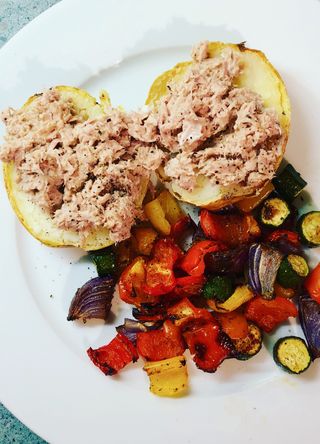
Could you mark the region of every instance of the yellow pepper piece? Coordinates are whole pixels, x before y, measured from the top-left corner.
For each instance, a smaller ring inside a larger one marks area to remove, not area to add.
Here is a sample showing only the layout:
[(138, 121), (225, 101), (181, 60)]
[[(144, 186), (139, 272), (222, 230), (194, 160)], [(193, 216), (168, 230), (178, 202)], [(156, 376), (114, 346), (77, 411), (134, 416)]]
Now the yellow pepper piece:
[(259, 205), (274, 189), (272, 182), (267, 182), (267, 183), (262, 189), (259, 193), (260, 194), (250, 197), (246, 198), (235, 203), (235, 204), (241, 211), (245, 212), (249, 212), (251, 211)]
[(155, 241), (158, 236), (158, 234), (153, 228), (149, 227), (140, 227), (132, 229), (132, 243), (134, 251), (139, 255), (150, 255)]
[(253, 298), (254, 297), (254, 293), (253, 292), (247, 285), (243, 285), (236, 288), (234, 292), (225, 302), (221, 303), (217, 303), (215, 304), (218, 310), (215, 311), (220, 311), (222, 310), (228, 312), (236, 310), (238, 308), (246, 302)]
[(149, 362), (145, 363), (144, 368), (148, 375), (150, 380), (150, 391), (158, 396), (171, 397), (181, 396), (187, 393), (188, 387), (188, 375), (185, 356), (179, 356), (159, 361)]
[(159, 196), (156, 198), (159, 200), (160, 204), (164, 211), (167, 220), (168, 220), (171, 225), (173, 225), (180, 219), (185, 216), (185, 215), (181, 209), (175, 198), (173, 197), (169, 191), (165, 190), (166, 191), (161, 192)]
[(171, 228), (170, 224), (165, 217), (165, 213), (158, 199), (156, 199), (144, 205), (144, 210), (145, 214), (151, 223), (156, 229), (160, 233), (167, 236), (170, 234)]

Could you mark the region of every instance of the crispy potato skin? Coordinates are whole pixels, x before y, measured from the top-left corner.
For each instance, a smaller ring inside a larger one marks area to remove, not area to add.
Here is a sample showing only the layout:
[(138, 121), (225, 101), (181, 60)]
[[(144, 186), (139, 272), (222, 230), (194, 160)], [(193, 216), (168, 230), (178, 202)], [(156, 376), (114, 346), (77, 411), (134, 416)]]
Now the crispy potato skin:
[[(244, 67), (243, 71), (235, 81), (235, 86), (245, 86), (260, 94), (264, 101), (266, 107), (273, 107), (276, 109), (282, 130), (282, 134), (281, 149), (282, 153), (277, 160), (276, 167), (279, 166), (283, 157), (288, 140), (289, 135), (291, 114), (290, 101), (283, 81), (279, 73), (269, 61), (263, 52), (259, 50), (247, 48), (243, 43), (239, 44), (229, 44), (221, 42), (211, 42), (208, 49), (210, 57), (215, 57), (219, 55), (224, 48), (230, 47), (239, 53)], [(218, 193), (212, 189), (211, 196), (208, 184), (206, 186), (206, 191), (201, 193), (202, 184), (196, 192), (189, 193), (173, 184), (164, 176), (163, 171), (158, 171), (159, 178), (167, 188), (177, 199), (211, 210), (215, 210), (253, 196), (259, 192), (259, 189), (239, 189), (235, 192), (231, 190), (223, 189)], [(162, 96), (166, 94), (168, 82), (179, 82), (187, 69), (193, 62), (180, 62), (171, 69), (165, 72), (155, 79), (150, 89), (145, 104), (157, 107), (157, 103)]]

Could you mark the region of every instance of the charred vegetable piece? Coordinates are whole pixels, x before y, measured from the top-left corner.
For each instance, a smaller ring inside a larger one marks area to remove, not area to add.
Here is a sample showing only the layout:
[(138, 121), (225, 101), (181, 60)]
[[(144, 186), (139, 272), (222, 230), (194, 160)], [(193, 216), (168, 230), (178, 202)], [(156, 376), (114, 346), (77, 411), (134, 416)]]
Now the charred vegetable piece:
[(282, 171), (282, 172), (275, 177), (272, 182), (275, 187), (277, 191), (283, 198), (289, 202), (291, 202), (299, 195), (302, 190), (306, 187), (307, 183), (295, 169), (290, 163)]
[(316, 247), (320, 245), (320, 211), (312, 211), (303, 215), (302, 215), (298, 221), (298, 230), (303, 243), (310, 247)]
[(222, 331), (228, 335), (230, 339), (235, 340), (240, 340), (246, 338), (248, 335), (248, 324), (247, 320), (243, 314), (238, 311), (231, 312), (225, 313), (220, 313), (216, 314), (216, 318), (217, 318), (220, 324)]
[(248, 302), (244, 313), (247, 319), (253, 322), (266, 332), (269, 333), (276, 327), (290, 317), (296, 317), (298, 313), (296, 306), (291, 300), (277, 296), (274, 300), (266, 300), (261, 297), (257, 297)]
[(127, 239), (127, 240), (121, 242), (114, 247), (114, 249), (116, 257), (116, 265), (115, 274), (118, 276), (122, 275), (121, 274), (128, 265), (135, 259), (136, 255), (137, 254), (133, 251), (131, 239)]
[(155, 228), (159, 233), (166, 236), (170, 235), (171, 229), (171, 225), (173, 225), (180, 219), (185, 216), (175, 198), (167, 191), (163, 191), (158, 197), (144, 206), (144, 211), (147, 217)]
[(283, 224), (283, 223), (287, 218), (290, 214), (290, 209), (287, 203), (282, 199), (277, 197), (271, 198), (266, 200), (263, 204), (260, 214), (260, 219), (263, 224), (267, 226), (278, 227)]
[(233, 281), (230, 277), (224, 276), (213, 276), (208, 278), (203, 290), (203, 296), (207, 299), (214, 299), (218, 302), (224, 303), (233, 293), (234, 289), (234, 285)]
[(320, 358), (320, 305), (316, 301), (305, 295), (304, 295), (299, 298), (299, 315), (302, 328), (305, 336), (313, 359)]
[(195, 296), (201, 293), (207, 279), (202, 275), (200, 276), (187, 276), (176, 278), (176, 283), (175, 287), (173, 291), (176, 296), (185, 297)]
[(279, 339), (274, 346), (273, 351), (273, 357), (275, 362), (284, 370), (290, 373), (295, 374), (299, 374), (305, 371), (310, 366), (311, 362), (311, 357), (307, 346), (304, 340), (301, 338), (293, 336), (288, 336)]
[[(142, 257), (138, 257), (129, 265), (128, 265), (121, 275), (118, 283), (119, 291), (119, 295), (122, 300), (127, 303), (139, 306), (143, 302), (147, 302), (147, 299), (143, 292), (142, 287), (145, 281), (145, 259)], [(153, 302), (157, 302), (159, 298), (152, 298), (155, 299)]]
[(188, 274), (194, 276), (200, 276), (204, 274), (205, 269), (205, 265), (204, 258), (207, 253), (217, 252), (218, 251), (224, 250), (227, 248), (219, 242), (206, 240), (195, 243), (187, 252), (179, 264), (180, 268)]
[(124, 324), (117, 327), (116, 328), (117, 332), (122, 334), (127, 337), (130, 341), (136, 345), (136, 336), (138, 332), (145, 332), (151, 330), (160, 328), (162, 324), (161, 322), (144, 322), (144, 323), (134, 320), (126, 318), (124, 320)]
[(279, 283), (276, 282), (274, 286), (274, 292), (276, 297), (293, 298), (296, 294), (296, 293), (295, 289), (282, 287)]
[(221, 251), (210, 253), (205, 255), (205, 267), (208, 272), (212, 274), (233, 275), (243, 274), (248, 260), (249, 247), (246, 243), (236, 248), (228, 250)]
[(140, 227), (132, 229), (132, 244), (133, 248), (137, 255), (142, 255), (149, 256), (151, 253), (155, 242), (158, 235), (154, 229), (150, 227)]
[(115, 281), (112, 276), (107, 276), (103, 277), (99, 277), (91, 279), (80, 288), (77, 291), (71, 303), (67, 319), (69, 322), (77, 319), (82, 319), (84, 323), (89, 319), (93, 318), (106, 320), (110, 312), (113, 295), (114, 293)]
[(211, 322), (198, 328), (198, 326), (185, 332), (184, 337), (194, 361), (199, 369), (211, 373), (216, 371), (218, 367), (231, 353), (231, 349), (226, 343), (221, 340), (220, 329), (219, 324)]
[(274, 285), (283, 255), (277, 250), (271, 247), (261, 244), (252, 244), (249, 251), (249, 257), (248, 280), (249, 284), (255, 293), (259, 294), (266, 299), (272, 299), (274, 296)]
[(307, 290), (311, 298), (313, 299), (320, 304), (320, 262), (312, 271), (307, 278), (304, 283), (304, 286)]
[(113, 273), (115, 269), (116, 259), (115, 254), (112, 247), (110, 247), (105, 249), (101, 250), (94, 251), (89, 253), (90, 258), (95, 265), (96, 265), (97, 271), (99, 277), (102, 277)]
[(185, 357), (182, 355), (164, 360), (145, 363), (144, 368), (148, 375), (150, 380), (150, 391), (156, 395), (170, 397), (183, 396), (188, 390), (188, 375)]
[(283, 259), (279, 268), (277, 276), (277, 280), (282, 287), (287, 288), (297, 288), (302, 281), (309, 273), (309, 268), (307, 263), (303, 257), (298, 255), (290, 255)]
[(288, 230), (278, 229), (269, 234), (266, 238), (266, 241), (276, 248), (284, 254), (300, 254), (302, 249), (301, 250), (301, 246), (298, 233)]
[[(142, 303), (139, 308), (134, 307), (132, 310), (132, 314), (134, 318), (140, 321), (145, 322), (149, 322), (162, 321), (166, 318), (167, 314), (167, 304), (161, 303), (154, 304), (150, 304)], [(171, 303), (171, 297), (170, 300)]]
[(164, 322), (163, 326), (161, 330), (156, 330), (140, 333), (137, 334), (137, 348), (139, 355), (148, 361), (157, 361), (181, 355), (185, 350), (185, 345), (179, 328), (170, 321), (169, 320)]
[(200, 212), (200, 224), (206, 236), (211, 239), (222, 242), (231, 247), (235, 247), (242, 243), (246, 243), (250, 240), (260, 236), (261, 232), (259, 227), (253, 216), (240, 214), (222, 215), (214, 214), (205, 209)]
[(212, 322), (213, 318), (211, 314), (205, 309), (195, 307), (186, 297), (176, 304), (169, 308), (168, 309), (167, 313), (170, 319), (174, 322), (176, 326), (183, 328), (187, 326), (188, 324), (193, 323), (198, 320), (206, 322)]
[(237, 309), (242, 305), (247, 302), (254, 297), (254, 294), (250, 288), (246, 285), (242, 285), (237, 287), (233, 293), (225, 302), (221, 303), (217, 303), (218, 308), (219, 308), (225, 311), (229, 312), (233, 311)]
[(242, 338), (237, 338), (235, 339), (231, 338), (235, 348), (235, 352), (234, 354), (237, 359), (242, 360), (246, 360), (254, 356), (261, 350), (262, 346), (262, 333), (259, 327), (251, 322), (248, 325), (248, 331), (246, 337)]
[(255, 208), (260, 205), (260, 203), (264, 201), (274, 189), (272, 182), (267, 182), (267, 183), (257, 195), (243, 199), (235, 204), (237, 208), (246, 213), (250, 212)]
[(87, 353), (92, 362), (106, 375), (114, 375), (127, 365), (132, 362), (136, 362), (138, 358), (138, 354), (134, 345), (127, 337), (122, 334), (118, 333), (116, 337), (108, 344), (96, 349), (88, 348)]

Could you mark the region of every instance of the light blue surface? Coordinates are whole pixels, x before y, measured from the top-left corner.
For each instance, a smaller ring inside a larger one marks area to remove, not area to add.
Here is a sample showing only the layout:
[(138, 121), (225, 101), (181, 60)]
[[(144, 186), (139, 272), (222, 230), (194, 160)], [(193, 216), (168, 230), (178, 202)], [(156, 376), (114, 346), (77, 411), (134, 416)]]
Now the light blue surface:
[[(0, 0), (0, 47), (5, 43), (20, 29), (35, 17), (45, 10), (60, 0)], [(46, 444), (43, 440), (32, 432), (17, 419), (0, 403), (0, 444)]]

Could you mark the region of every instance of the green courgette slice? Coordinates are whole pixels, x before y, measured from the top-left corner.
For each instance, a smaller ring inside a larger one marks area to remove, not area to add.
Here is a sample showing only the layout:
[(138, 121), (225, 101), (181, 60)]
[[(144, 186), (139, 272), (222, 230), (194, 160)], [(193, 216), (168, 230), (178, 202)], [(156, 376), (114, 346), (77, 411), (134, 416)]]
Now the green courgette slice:
[(307, 183), (295, 169), (290, 163), (282, 171), (282, 172), (273, 179), (272, 182), (276, 190), (283, 198), (289, 202), (291, 202), (299, 195), (302, 190), (306, 187)]
[(247, 360), (254, 356), (261, 350), (262, 344), (262, 333), (259, 327), (253, 323), (249, 323), (248, 328), (248, 334), (246, 338), (242, 339), (237, 339), (232, 341), (234, 345), (235, 349), (235, 355), (236, 359), (243, 360)]
[(298, 221), (298, 231), (301, 239), (304, 244), (310, 247), (315, 247), (320, 246), (320, 211), (311, 211), (301, 216)]
[(260, 216), (261, 222), (265, 225), (274, 227), (278, 227), (282, 225), (282, 224), (287, 218), (290, 214), (290, 210), (288, 205), (285, 200), (280, 198), (276, 197), (265, 200), (261, 209)]
[(293, 336), (288, 336), (279, 339), (274, 346), (273, 351), (273, 357), (275, 362), (284, 370), (290, 373), (295, 374), (299, 374), (305, 371), (309, 367), (312, 360), (311, 356), (305, 341), (301, 338)]
[(308, 265), (306, 261), (302, 256), (296, 255), (289, 255), (283, 259), (280, 265), (277, 276), (277, 280), (279, 284), (285, 288), (292, 288), (294, 289), (298, 287), (304, 278), (308, 275), (309, 271)]

